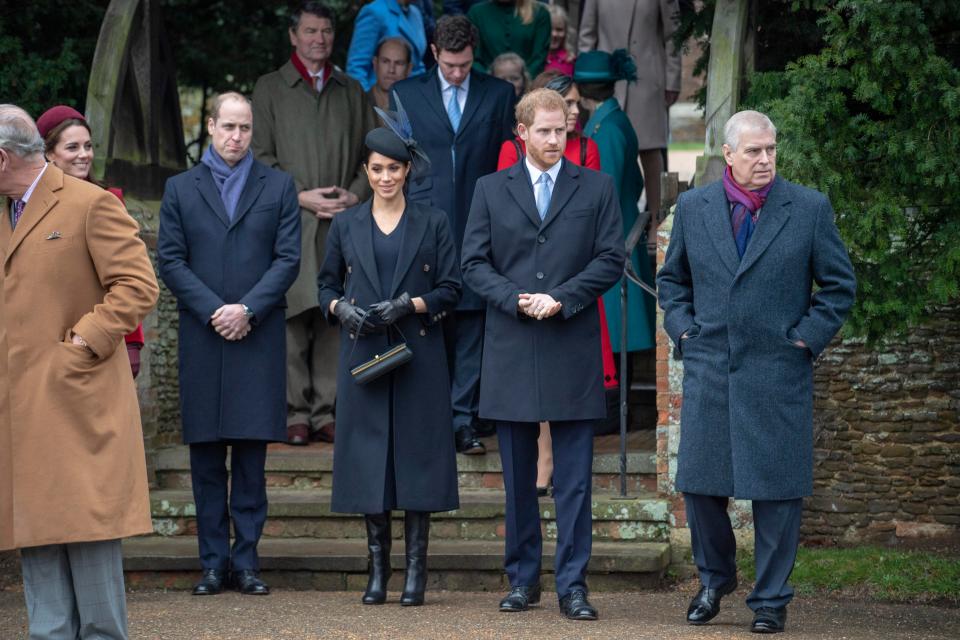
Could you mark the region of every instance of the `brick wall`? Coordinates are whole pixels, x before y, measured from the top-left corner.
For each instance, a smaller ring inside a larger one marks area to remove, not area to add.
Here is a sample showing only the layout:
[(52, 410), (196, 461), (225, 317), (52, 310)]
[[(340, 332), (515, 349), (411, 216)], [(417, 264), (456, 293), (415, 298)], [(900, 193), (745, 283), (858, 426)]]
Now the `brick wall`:
[[(814, 495), (806, 500), (802, 533), (805, 544), (877, 542), (887, 544), (915, 538), (960, 539), (960, 303), (936, 310), (925, 325), (914, 329), (908, 337), (869, 346), (859, 339), (835, 340), (815, 363), (815, 424)], [(657, 357), (657, 446), (659, 491), (670, 499), (676, 558), (681, 560), (690, 543), (681, 495), (675, 492), (676, 457), (679, 444), (683, 370), (682, 362), (672, 359), (672, 346), (662, 327), (662, 311), (658, 310)], [(752, 543), (749, 503), (735, 502), (730, 510), (739, 540), (747, 547)], [(672, 225), (672, 216), (659, 227), (658, 266), (662, 264)]]

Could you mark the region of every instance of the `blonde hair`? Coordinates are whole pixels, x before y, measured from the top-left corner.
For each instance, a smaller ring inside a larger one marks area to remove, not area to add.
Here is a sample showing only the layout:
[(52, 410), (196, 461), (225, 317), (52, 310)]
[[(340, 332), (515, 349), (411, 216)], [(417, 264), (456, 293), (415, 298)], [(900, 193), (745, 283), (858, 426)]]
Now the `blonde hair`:
[(532, 24), (537, 6), (538, 0), (516, 0), (516, 15), (521, 19), (521, 23), (525, 25)]
[(564, 8), (558, 5), (552, 4), (547, 6), (549, 12), (551, 17), (551, 30), (553, 19), (558, 18), (562, 20), (565, 26), (566, 35), (564, 41), (563, 47), (569, 58), (575, 57), (575, 52), (572, 43), (572, 37), (573, 33), (570, 24), (568, 13)]
[(537, 111), (561, 111), (565, 119), (569, 114), (569, 110), (565, 100), (558, 92), (549, 89), (539, 88), (528, 93), (520, 99), (515, 109), (515, 115), (517, 122), (528, 127), (532, 125)]

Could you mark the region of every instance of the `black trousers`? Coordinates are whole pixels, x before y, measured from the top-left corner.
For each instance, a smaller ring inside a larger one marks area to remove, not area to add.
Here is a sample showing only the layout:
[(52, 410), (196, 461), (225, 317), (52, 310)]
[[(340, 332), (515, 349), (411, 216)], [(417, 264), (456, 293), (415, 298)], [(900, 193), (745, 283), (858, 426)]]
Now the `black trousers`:
[[(796, 559), (799, 539), (803, 500), (799, 499), (776, 501), (752, 500), (755, 542), (756, 583), (746, 602), (751, 609), (786, 606), (792, 599), (794, 592), (788, 581)], [(684, 493), (687, 517), (694, 557), (702, 585), (712, 589), (719, 589), (736, 577), (736, 544), (732, 527), (727, 511), (729, 498)]]
[[(561, 598), (575, 589), (587, 590), (586, 573), (592, 549), (592, 516), (591, 509), (592, 487), (593, 421), (550, 421), (555, 471), (553, 478), (557, 531), (555, 566), (557, 596)], [(497, 430), (506, 494), (506, 515), (505, 570), (512, 587), (537, 585), (540, 581), (542, 549), (542, 538), (539, 503), (536, 490), (539, 423), (497, 422)]]
[[(257, 547), (267, 515), (267, 502), (265, 472), (265, 464), (267, 441), (234, 441), (190, 444), (190, 455), (192, 482), (196, 512), (200, 560), (203, 569), (259, 570)], [(228, 474), (225, 463), (228, 444), (231, 449), (230, 489), (228, 511)], [(230, 523), (232, 519), (235, 537), (234, 544), (230, 548)]]

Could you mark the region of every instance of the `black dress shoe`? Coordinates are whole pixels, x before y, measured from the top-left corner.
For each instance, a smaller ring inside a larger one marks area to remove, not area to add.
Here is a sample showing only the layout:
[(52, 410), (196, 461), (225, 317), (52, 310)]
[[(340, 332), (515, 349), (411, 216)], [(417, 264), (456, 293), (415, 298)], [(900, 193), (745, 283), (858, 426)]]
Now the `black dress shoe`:
[(193, 587), (192, 595), (215, 595), (220, 593), (224, 585), (225, 572), (220, 570), (212, 569), (207, 569), (203, 571), (201, 580)]
[(268, 595), (270, 592), (268, 585), (260, 579), (256, 572), (252, 570), (242, 570), (234, 573), (234, 580), (238, 591), (246, 595)]
[(784, 631), (787, 614), (786, 607), (772, 608), (774, 607), (762, 607), (755, 611), (754, 619), (751, 626), (751, 632), (756, 633), (776, 633)]
[(458, 428), (455, 433), (456, 452), (469, 455), (481, 455), (486, 453), (486, 447), (476, 437), (472, 427), (468, 425)]
[(568, 619), (575, 620), (597, 620), (598, 616), (597, 610), (588, 602), (586, 591), (580, 590), (575, 590), (560, 599), (560, 607), (561, 611)]
[(706, 623), (715, 617), (719, 612), (722, 597), (731, 593), (737, 588), (738, 584), (735, 578), (719, 589), (709, 589), (703, 586), (691, 601), (687, 613), (687, 620), (690, 625), (701, 625)]
[(524, 586), (512, 587), (508, 594), (502, 599), (499, 605), (500, 612), (519, 612), (527, 610), (529, 606), (539, 603), (541, 596), (541, 588), (539, 584), (532, 586)]

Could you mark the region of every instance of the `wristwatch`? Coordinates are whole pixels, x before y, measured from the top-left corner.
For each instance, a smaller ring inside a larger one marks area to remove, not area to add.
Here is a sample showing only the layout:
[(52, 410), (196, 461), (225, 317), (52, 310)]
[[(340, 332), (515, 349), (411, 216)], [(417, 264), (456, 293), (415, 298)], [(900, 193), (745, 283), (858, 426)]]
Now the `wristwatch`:
[(254, 314), (248, 306), (244, 304), (241, 304), (242, 307), (245, 315), (248, 319), (252, 318)]

